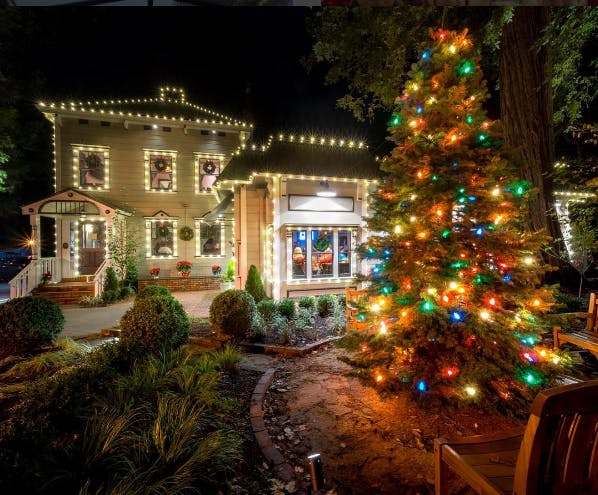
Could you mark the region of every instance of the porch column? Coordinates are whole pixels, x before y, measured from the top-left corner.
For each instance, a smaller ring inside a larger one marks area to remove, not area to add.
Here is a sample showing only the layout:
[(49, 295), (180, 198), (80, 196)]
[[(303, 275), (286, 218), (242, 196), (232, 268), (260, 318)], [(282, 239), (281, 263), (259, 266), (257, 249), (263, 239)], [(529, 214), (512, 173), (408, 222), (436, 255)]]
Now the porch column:
[[(105, 221), (105, 234), (106, 238), (105, 243), (105, 259), (110, 261), (111, 257), (110, 244), (112, 240), (113, 232), (113, 222), (112, 217), (107, 217)], [(126, 243), (126, 230), (122, 229), (121, 235), (124, 237), (123, 242)], [(106, 264), (110, 264), (109, 262)]]
[(31, 251), (31, 258), (32, 262), (37, 260), (41, 258), (41, 241), (40, 237), (41, 229), (41, 222), (40, 215), (36, 214), (30, 215), (31, 233), (30, 245)]

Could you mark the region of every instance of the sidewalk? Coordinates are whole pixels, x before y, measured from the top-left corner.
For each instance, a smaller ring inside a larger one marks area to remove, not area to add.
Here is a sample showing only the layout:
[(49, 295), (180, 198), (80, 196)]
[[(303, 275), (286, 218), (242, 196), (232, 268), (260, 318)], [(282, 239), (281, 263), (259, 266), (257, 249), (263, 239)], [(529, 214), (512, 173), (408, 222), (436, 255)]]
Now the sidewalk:
[[(103, 329), (117, 326), (122, 316), (134, 304), (132, 299), (128, 301), (109, 305), (105, 307), (87, 308), (70, 305), (60, 307), (65, 317), (65, 327), (61, 335), (75, 339), (97, 334)], [(220, 293), (219, 289), (208, 291), (184, 292), (176, 292), (172, 295), (180, 301), (189, 315), (196, 317), (208, 317), (210, 304), (216, 295)]]

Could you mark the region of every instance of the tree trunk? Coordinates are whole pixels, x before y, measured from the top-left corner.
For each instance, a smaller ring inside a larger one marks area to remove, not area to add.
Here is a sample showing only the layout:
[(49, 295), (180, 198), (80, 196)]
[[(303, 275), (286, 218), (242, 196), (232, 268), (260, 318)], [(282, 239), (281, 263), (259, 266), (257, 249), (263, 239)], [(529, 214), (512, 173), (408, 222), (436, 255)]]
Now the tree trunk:
[(550, 175), (554, 161), (553, 112), (552, 101), (551, 74), (552, 67), (549, 50), (546, 46), (538, 49), (535, 45), (549, 21), (549, 9), (541, 7), (515, 7), (512, 21), (503, 27), (500, 46), (500, 90), (501, 118), (504, 128), (505, 144), (516, 151), (515, 159), (520, 163), (521, 177), (538, 190), (538, 195), (530, 201), (529, 229), (533, 231), (544, 229), (558, 244), (554, 247), (563, 253), (560, 228), (554, 209), (553, 185)]

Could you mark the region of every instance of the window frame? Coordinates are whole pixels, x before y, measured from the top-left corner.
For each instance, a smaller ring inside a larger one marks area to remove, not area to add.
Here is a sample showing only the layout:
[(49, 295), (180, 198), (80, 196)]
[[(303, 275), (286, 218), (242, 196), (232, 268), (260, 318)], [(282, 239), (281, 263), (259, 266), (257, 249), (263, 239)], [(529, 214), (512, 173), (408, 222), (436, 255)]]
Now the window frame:
[(208, 153), (198, 152), (194, 152), (194, 176), (195, 194), (206, 194), (215, 193), (214, 186), (212, 186), (210, 191), (206, 190), (202, 190), (201, 185), (202, 179), (202, 175), (200, 169), (200, 160), (204, 159), (207, 160), (219, 160), (219, 170), (217, 175), (216, 173), (216, 180), (222, 172), (224, 167), (224, 163), (225, 155), (219, 154)]
[[(173, 150), (145, 149), (143, 149), (144, 155), (144, 178), (146, 192), (153, 193), (174, 193), (178, 192), (177, 181), (177, 158), (178, 152)], [(152, 181), (151, 160), (153, 156), (161, 156), (159, 155), (171, 157), (172, 163), (171, 179), (172, 185), (171, 189), (154, 189), (151, 184)]]
[[(286, 246), (286, 281), (291, 283), (329, 281), (333, 280), (344, 281), (348, 280), (354, 277), (357, 272), (355, 247), (356, 247), (357, 226), (316, 226), (295, 225), (287, 227)], [(331, 231), (332, 237), (332, 272), (330, 275), (318, 276), (313, 275), (312, 259), (314, 254), (322, 252), (314, 251), (312, 244), (312, 233), (315, 231)], [(305, 250), (304, 275), (297, 276), (293, 274), (293, 252), (295, 248), (293, 244), (294, 236), (294, 232), (306, 231)], [(349, 274), (340, 275), (339, 236), (340, 232), (348, 232), (348, 236), (350, 244), (348, 247)]]
[[(153, 217), (145, 217), (146, 241), (146, 259), (169, 259), (178, 258), (178, 217), (172, 217), (164, 215), (165, 216)], [(172, 225), (172, 254), (167, 255), (157, 254), (153, 254), (153, 248), (154, 240), (158, 238), (153, 236), (155, 226), (154, 225), (162, 222), (170, 222)]]
[(225, 231), (226, 231), (224, 222), (220, 221), (215, 221), (212, 225), (219, 225), (220, 229), (220, 254), (203, 254), (202, 249), (202, 243), (206, 240), (201, 234), (202, 225), (209, 223), (199, 219), (195, 219), (195, 237), (196, 241), (195, 246), (196, 252), (195, 257), (200, 258), (223, 258), (225, 255), (225, 242), (226, 244)]
[[(86, 190), (97, 190), (104, 191), (110, 189), (110, 146), (94, 145), (71, 144), (73, 156), (73, 185), (79, 189)], [(80, 153), (85, 152), (103, 153), (104, 157), (104, 175), (102, 186), (86, 185), (81, 183), (81, 172)]]

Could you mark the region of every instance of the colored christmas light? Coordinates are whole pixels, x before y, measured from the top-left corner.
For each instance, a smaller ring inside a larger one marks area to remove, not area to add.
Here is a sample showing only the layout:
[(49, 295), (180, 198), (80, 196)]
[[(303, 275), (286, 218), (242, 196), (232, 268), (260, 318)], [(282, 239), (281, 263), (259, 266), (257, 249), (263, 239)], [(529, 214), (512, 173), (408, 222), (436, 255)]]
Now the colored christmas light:
[(459, 63), (457, 67), (457, 73), (461, 76), (467, 76), (473, 74), (475, 71), (475, 64), (470, 60), (464, 60), (460, 62)]
[(418, 391), (423, 393), (428, 391), (428, 387), (427, 383), (423, 380), (419, 380), (421, 381), (418, 381), (417, 386), (416, 385)]

